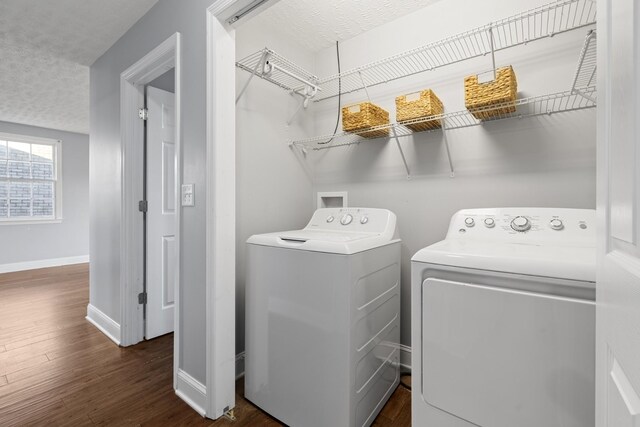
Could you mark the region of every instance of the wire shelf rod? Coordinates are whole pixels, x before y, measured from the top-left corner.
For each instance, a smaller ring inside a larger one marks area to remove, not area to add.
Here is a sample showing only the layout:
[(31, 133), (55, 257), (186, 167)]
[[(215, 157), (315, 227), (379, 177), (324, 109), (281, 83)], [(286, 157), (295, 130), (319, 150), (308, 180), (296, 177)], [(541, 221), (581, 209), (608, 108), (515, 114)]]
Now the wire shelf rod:
[[(342, 82), (342, 94), (363, 90), (365, 85), (370, 87), (488, 54), (524, 44), (547, 37), (595, 24), (596, 20), (596, 6), (594, 0), (559, 0), (550, 4), (533, 9), (408, 51), (321, 79), (317, 82), (325, 91), (313, 100), (319, 101), (337, 96), (339, 88), (337, 82), (339, 78)], [(363, 76), (364, 84), (359, 80), (359, 75)], [(493, 33), (493, 51), (491, 47), (492, 40), (491, 33)]]

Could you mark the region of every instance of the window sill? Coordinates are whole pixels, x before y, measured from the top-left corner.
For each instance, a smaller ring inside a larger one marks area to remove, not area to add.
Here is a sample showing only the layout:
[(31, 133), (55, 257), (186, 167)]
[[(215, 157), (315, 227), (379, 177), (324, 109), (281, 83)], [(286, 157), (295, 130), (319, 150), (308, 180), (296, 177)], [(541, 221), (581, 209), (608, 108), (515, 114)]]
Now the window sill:
[(55, 224), (62, 223), (63, 219), (61, 218), (54, 219), (33, 219), (11, 220), (0, 220), (0, 227), (4, 225), (28, 225), (51, 224)]

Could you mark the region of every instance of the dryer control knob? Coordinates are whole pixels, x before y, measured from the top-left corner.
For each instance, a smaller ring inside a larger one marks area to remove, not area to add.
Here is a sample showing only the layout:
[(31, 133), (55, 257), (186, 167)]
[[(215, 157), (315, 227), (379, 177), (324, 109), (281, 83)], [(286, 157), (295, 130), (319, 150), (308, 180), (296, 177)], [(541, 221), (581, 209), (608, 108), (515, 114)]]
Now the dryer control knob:
[(345, 214), (341, 219), (340, 221), (342, 225), (347, 225), (351, 223), (353, 219), (353, 216), (350, 214)]
[(527, 231), (531, 228), (531, 224), (528, 218), (527, 218), (523, 216), (517, 216), (511, 221), (511, 225), (512, 229), (519, 232), (523, 232)]
[(562, 230), (564, 227), (562, 220), (558, 219), (552, 219), (549, 224), (550, 228), (551, 228), (554, 230)]
[(487, 228), (493, 228), (495, 225), (495, 220), (492, 218), (485, 218), (484, 223)]
[(333, 215), (330, 215), (326, 218), (326, 222), (329, 223), (333, 222), (335, 218), (334, 217)]
[(367, 224), (369, 220), (367, 216), (364, 216), (360, 219), (360, 223), (363, 224)]
[(471, 217), (467, 217), (464, 222), (467, 227), (473, 227), (475, 224), (475, 220)]

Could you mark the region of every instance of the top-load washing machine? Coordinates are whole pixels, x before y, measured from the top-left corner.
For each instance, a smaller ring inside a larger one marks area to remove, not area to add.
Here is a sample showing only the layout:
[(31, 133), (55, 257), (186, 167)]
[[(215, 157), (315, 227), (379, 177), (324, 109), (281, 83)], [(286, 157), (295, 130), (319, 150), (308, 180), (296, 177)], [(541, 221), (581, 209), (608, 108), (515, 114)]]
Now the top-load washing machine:
[(306, 227), (302, 230), (256, 235), (248, 239), (248, 266), (246, 286), (246, 328), (245, 397), (271, 415), (290, 426), (302, 427), (307, 426), (369, 426), (399, 383), (400, 295), (400, 242), (395, 215), (388, 210), (361, 208), (331, 208), (317, 210)]
[(414, 425), (442, 427), (593, 427), (595, 423), (595, 211), (578, 209), (520, 208), (462, 210), (454, 215), (445, 240), (418, 251), (412, 259), (412, 411)]

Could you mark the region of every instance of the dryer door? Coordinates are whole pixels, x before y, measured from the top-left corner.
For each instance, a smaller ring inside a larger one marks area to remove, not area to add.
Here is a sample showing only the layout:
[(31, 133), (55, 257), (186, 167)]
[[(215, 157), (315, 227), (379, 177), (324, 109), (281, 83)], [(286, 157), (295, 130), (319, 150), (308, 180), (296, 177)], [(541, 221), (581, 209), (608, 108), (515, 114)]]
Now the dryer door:
[(550, 295), (429, 278), (423, 282), (422, 293), (423, 314), (422, 323), (422, 347), (423, 399), (429, 404), (474, 424), (485, 427), (538, 427), (543, 426), (582, 427), (594, 425), (594, 343), (595, 309), (594, 302)]

